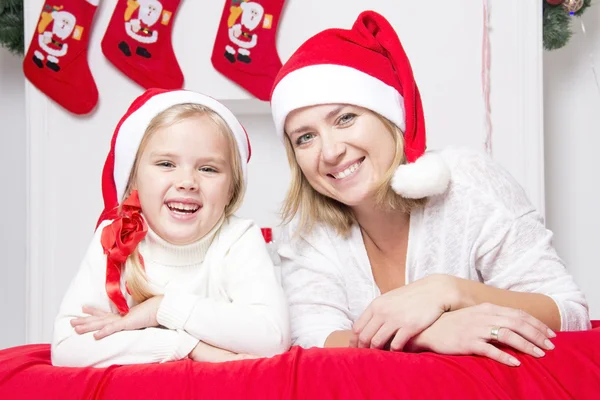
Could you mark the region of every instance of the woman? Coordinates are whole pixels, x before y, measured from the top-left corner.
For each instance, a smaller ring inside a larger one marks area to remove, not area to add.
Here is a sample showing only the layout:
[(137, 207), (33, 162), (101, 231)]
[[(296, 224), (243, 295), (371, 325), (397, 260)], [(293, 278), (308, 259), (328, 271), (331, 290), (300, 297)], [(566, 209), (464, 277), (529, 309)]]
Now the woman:
[(587, 330), (590, 325), (586, 301), (551, 244), (552, 236), (516, 181), (485, 155), (466, 150), (452, 149), (425, 153), (425, 129), (421, 100), (408, 59), (393, 28), (383, 16), (369, 10), (360, 15), (351, 30), (331, 29), (321, 32), (304, 43), (280, 70), (274, 85), (271, 102), (276, 131), (285, 144), (292, 172), (292, 181), (283, 209), (286, 225), (279, 249), (282, 260), (283, 285), (290, 303), (294, 344), (304, 346), (349, 346), (411, 351), (433, 351), (446, 354), (480, 354), (515, 367), (520, 361), (493, 345), (495, 341), (538, 358), (553, 348), (554, 330)]

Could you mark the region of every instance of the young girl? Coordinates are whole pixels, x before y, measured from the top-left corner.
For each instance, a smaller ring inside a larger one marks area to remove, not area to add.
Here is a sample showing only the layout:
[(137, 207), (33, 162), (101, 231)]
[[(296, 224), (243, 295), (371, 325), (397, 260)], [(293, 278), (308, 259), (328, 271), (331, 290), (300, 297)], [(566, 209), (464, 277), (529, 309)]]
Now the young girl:
[(105, 209), (100, 218), (98, 227), (80, 268), (63, 299), (55, 324), (52, 345), (53, 365), (105, 367), (109, 365), (162, 362), (189, 357), (199, 361), (223, 361), (278, 354), (287, 350), (291, 341), (286, 303), (260, 230), (253, 222), (233, 216), (243, 199), (250, 146), (245, 130), (228, 109), (210, 97), (184, 90), (170, 91), (151, 89), (134, 101), (116, 128), (102, 178)]

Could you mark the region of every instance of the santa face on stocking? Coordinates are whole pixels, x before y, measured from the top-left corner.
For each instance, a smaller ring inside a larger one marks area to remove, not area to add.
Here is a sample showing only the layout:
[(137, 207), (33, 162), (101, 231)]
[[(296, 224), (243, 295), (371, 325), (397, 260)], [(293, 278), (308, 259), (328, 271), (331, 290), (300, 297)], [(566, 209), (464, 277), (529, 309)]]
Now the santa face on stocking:
[[(128, 2), (128, 6), (125, 12), (125, 29), (128, 36), (141, 44), (152, 44), (158, 42), (158, 30), (152, 27), (161, 19), (163, 11), (163, 7), (162, 3), (156, 0), (138, 0)], [(145, 58), (150, 58), (151, 54), (145, 46), (139, 44), (136, 49), (136, 54)], [(118, 47), (127, 57), (131, 56), (131, 49), (125, 41), (121, 41)]]
[[(56, 72), (60, 71), (59, 58), (66, 55), (69, 47), (67, 42), (76, 27), (76, 19), (74, 15), (66, 11), (52, 11), (43, 13), (38, 24), (38, 41), (39, 49), (34, 51), (33, 62), (40, 68), (44, 67), (43, 61), (46, 60), (46, 66), (50, 69)], [(80, 36), (80, 31), (77, 35)]]
[[(254, 48), (257, 44), (258, 35), (252, 32), (260, 25), (264, 15), (264, 9), (260, 4), (253, 2), (244, 2), (240, 4), (241, 14), (240, 22), (235, 24), (229, 28), (229, 38), (232, 43), (226, 46), (225, 57), (232, 63), (236, 61), (236, 51), (237, 49), (237, 60), (246, 63), (250, 63), (251, 61), (249, 49)], [(236, 45), (236, 49), (231, 44)]]

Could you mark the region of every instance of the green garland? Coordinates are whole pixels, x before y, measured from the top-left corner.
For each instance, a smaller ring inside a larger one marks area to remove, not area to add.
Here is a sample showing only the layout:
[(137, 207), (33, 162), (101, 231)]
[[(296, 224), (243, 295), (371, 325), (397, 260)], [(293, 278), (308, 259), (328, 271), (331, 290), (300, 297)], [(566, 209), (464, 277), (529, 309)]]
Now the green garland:
[[(562, 5), (553, 5), (549, 4), (544, 0), (543, 0), (543, 45), (545, 50), (555, 50), (565, 46), (568, 42), (572, 35), (571, 24), (571, 20), (572, 16), (566, 11)], [(591, 4), (591, 0), (584, 0), (584, 3), (580, 10), (573, 14), (579, 18)]]
[[(11, 52), (15, 54), (23, 55), (24, 51), (24, 33), (23, 10), (23, 0), (0, 0), (0, 45), (6, 48)], [(572, 35), (571, 24), (571, 17), (567, 11), (560, 5), (551, 5), (543, 0), (543, 45), (545, 50), (553, 50), (561, 48), (567, 44)], [(580, 16), (591, 4), (591, 0), (584, 0), (584, 4), (580, 10), (575, 13), (575, 16)]]
[(0, 45), (6, 48), (14, 54), (23, 55), (24, 51), (24, 31), (23, 8), (23, 0), (0, 0)]

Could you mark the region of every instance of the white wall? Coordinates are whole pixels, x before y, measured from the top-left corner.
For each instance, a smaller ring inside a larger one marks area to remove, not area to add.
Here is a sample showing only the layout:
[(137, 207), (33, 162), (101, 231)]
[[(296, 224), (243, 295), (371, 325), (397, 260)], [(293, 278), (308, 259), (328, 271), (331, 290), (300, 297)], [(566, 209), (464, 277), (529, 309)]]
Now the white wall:
[(0, 171), (0, 185), (2, 189), (0, 197), (0, 251), (2, 258), (0, 265), (0, 317), (2, 321), (0, 332), (0, 349), (24, 343), (25, 333), (25, 250), (26, 182), (26, 146), (24, 80), (21, 70), (21, 58), (13, 55), (4, 48), (0, 48), (0, 160), (2, 164)]
[(598, 162), (600, 153), (600, 91), (593, 78), (591, 54), (594, 59), (596, 72), (600, 75), (600, 3), (595, 2), (582, 17), (586, 28), (587, 37), (583, 35), (578, 19), (573, 22), (575, 34), (567, 46), (559, 50), (544, 54), (544, 71), (546, 179), (547, 224), (555, 233), (554, 243), (559, 253), (567, 262), (570, 270), (586, 294), (590, 304), (592, 318), (600, 319), (600, 183)]
[[(61, 298), (78, 266), (87, 246), (101, 208), (100, 181), (101, 170), (114, 127), (129, 104), (142, 90), (114, 68), (101, 54), (100, 43), (116, 1), (102, 1), (92, 31), (88, 60), (100, 94), (99, 106), (92, 115), (81, 117), (67, 113), (30, 85), (26, 85), (30, 164), (30, 186), (28, 276), (27, 342), (50, 341), (53, 320)], [(398, 31), (409, 55), (422, 93), (432, 148), (453, 144), (481, 148), (484, 140), (480, 69), (481, 58), (482, 4), (466, 0), (436, 3), (436, 12), (432, 14), (429, 2), (391, 2), (387, 0), (371, 0), (368, 6), (387, 16)], [(524, 6), (521, 0), (492, 0), (492, 98), (495, 156), (525, 187), (536, 206), (543, 209), (543, 169), (541, 133), (541, 53), (539, 49), (539, 4), (531, 2)], [(182, 2), (173, 33), (174, 49), (186, 78), (186, 88), (205, 92), (224, 101), (236, 110), (247, 127), (253, 146), (253, 159), (250, 165), (250, 189), (241, 214), (256, 219), (261, 226), (272, 226), (278, 222), (275, 213), (286, 189), (288, 171), (284, 153), (273, 133), (267, 105), (254, 100), (244, 91), (215, 71), (210, 63), (213, 40), (224, 2), (202, 1)], [(299, 44), (318, 31), (331, 26), (349, 27), (366, 4), (361, 0), (347, 0), (341, 8), (338, 2), (314, 0), (287, 1), (278, 36), (278, 49), (282, 60), (286, 60)], [(26, 4), (26, 43), (32, 36), (43, 0), (28, 0)]]

